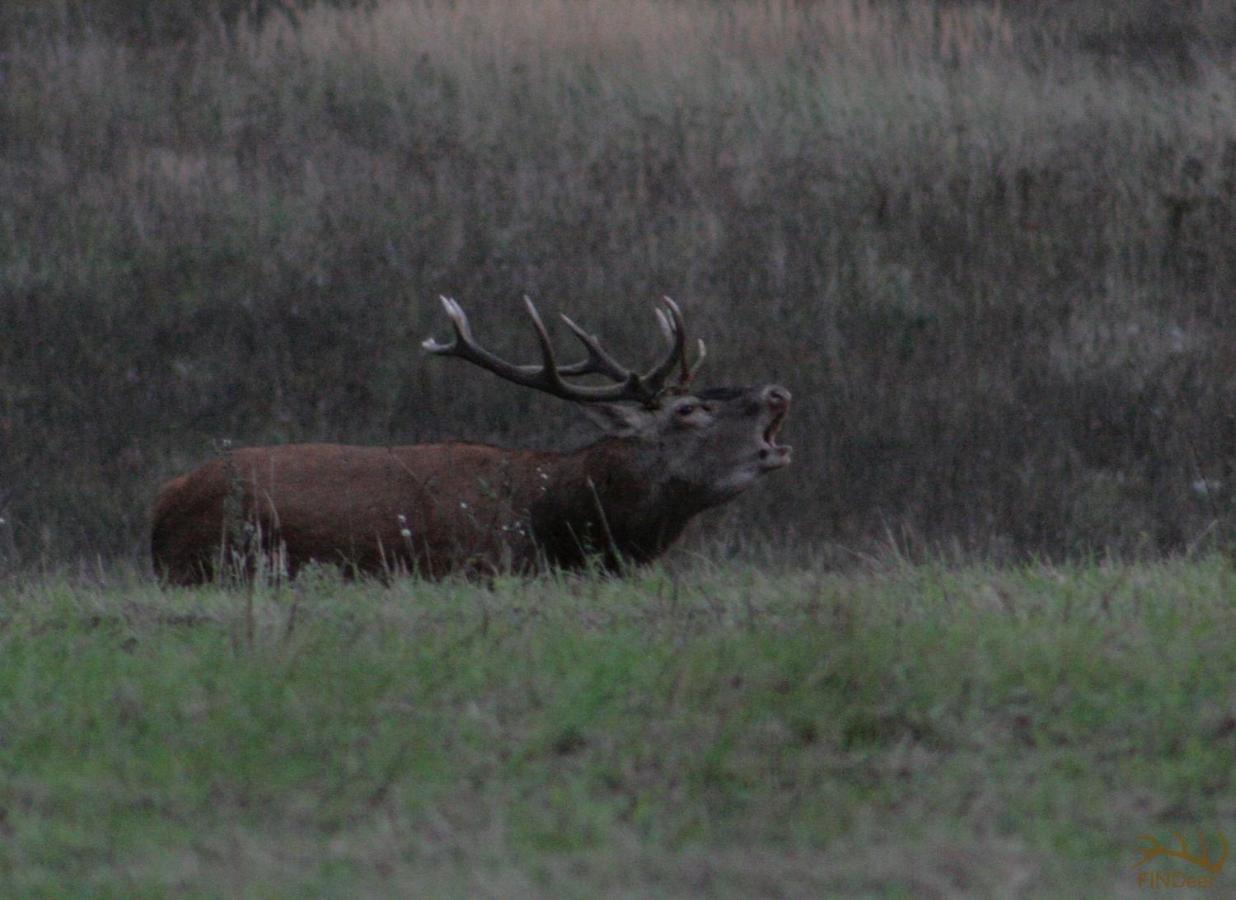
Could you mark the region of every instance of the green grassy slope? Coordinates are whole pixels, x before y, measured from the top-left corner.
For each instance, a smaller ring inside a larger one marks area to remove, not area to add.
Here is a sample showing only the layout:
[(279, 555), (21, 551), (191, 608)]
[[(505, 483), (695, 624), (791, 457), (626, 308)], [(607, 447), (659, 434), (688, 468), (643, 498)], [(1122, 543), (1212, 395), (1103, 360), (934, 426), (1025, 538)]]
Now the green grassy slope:
[(87, 587), (55, 578), (0, 586), (0, 878), (6, 891), (91, 891), (130, 896), (180, 889), (193, 893), (416, 892), (492, 895), (624, 893), (752, 895), (815, 892), (1028, 894), (1132, 891), (1139, 834), (1236, 832), (1236, 570), (1215, 556), (1194, 562), (1005, 570), (898, 567), (845, 576), (803, 570), (773, 575), (742, 567), (646, 572), (624, 581), (577, 578), (498, 582), (492, 589), (462, 584), (349, 585), (314, 575), (282, 589), (162, 593), (145, 582)]

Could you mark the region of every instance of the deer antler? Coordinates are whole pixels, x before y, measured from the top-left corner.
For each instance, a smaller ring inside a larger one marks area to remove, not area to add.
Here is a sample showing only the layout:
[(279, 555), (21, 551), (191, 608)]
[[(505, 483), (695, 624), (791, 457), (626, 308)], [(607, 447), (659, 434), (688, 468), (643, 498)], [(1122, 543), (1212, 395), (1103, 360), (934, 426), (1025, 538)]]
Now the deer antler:
[(1210, 859), (1204, 834), (1199, 836), (1199, 854), (1190, 854), (1184, 836), (1176, 832), (1174, 836), (1179, 845), (1178, 850), (1167, 847), (1152, 835), (1141, 835), (1138, 840), (1146, 841), (1147, 845), (1139, 848), (1142, 857), (1136, 865), (1141, 866), (1159, 857), (1167, 857), (1179, 859), (1196, 865), (1209, 872), (1216, 874), (1221, 872), (1229, 855), (1230, 847), (1225, 837), (1221, 833), (1218, 838), (1223, 849), (1217, 859)]
[[(699, 341), (699, 356), (693, 366), (688, 366), (685, 351), (685, 324), (677, 304), (668, 297), (663, 298), (665, 309), (655, 310), (668, 346), (667, 356), (643, 376), (615, 361), (600, 345), (598, 339), (563, 314), (562, 319), (584, 346), (588, 358), (566, 366), (558, 366), (547, 331), (532, 301), (525, 296), (524, 301), (541, 349), (542, 362), (540, 366), (516, 365), (503, 360), (480, 346), (473, 336), (467, 316), (455, 300), (442, 296), (441, 301), (455, 331), (455, 339), (446, 345), (430, 337), (421, 345), (428, 351), (438, 355), (459, 357), (488, 370), (509, 381), (576, 402), (637, 401), (654, 408), (666, 391), (665, 382), (676, 365), (681, 365), (682, 375), (673, 390), (684, 390), (705, 356), (704, 342)], [(614, 383), (594, 386), (567, 383), (562, 379), (594, 374), (607, 376)]]

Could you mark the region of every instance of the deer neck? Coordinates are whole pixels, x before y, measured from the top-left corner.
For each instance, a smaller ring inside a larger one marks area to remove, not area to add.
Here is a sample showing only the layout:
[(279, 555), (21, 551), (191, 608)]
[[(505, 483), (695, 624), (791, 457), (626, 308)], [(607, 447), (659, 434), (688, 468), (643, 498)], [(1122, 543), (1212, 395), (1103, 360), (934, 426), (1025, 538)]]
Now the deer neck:
[(679, 536), (692, 516), (699, 511), (685, 487), (664, 475), (663, 468), (631, 442), (620, 438), (606, 438), (576, 453), (557, 458), (556, 465), (545, 467), (548, 499), (532, 504), (533, 523), (552, 559), (560, 564), (573, 565), (589, 552), (600, 552), (612, 563), (616, 557), (643, 563), (660, 555)]

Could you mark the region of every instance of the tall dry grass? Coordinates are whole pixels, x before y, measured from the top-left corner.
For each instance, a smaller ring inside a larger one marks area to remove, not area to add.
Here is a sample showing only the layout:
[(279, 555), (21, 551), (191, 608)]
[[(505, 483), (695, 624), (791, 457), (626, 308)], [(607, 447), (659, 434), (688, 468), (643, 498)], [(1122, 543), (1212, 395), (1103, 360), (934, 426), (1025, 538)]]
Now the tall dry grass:
[(773, 2), (408, 1), (354, 8), (262, 4), (256, 19), (223, 5), (186, 19), (124, 18), (123, 4), (50, 5), (6, 22), (0, 69), (0, 483), (8, 560), (141, 552), (147, 501), (158, 479), (203, 460), (223, 438), (248, 443), (291, 440), (412, 441), (454, 436), (561, 445), (584, 437), (567, 409), (418, 353), (419, 339), (443, 326), (433, 298), (446, 292), (470, 308), (484, 339), (506, 354), (529, 352), (516, 301), (524, 292), (587, 323), (626, 357), (648, 356), (655, 297), (673, 294), (711, 350), (706, 375), (714, 384), (779, 379), (794, 389), (795, 474), (728, 509), (709, 527), (736, 540), (785, 533), (855, 548), (887, 538), (982, 553), (1164, 552), (1229, 538), (1236, 480), (1236, 222), (1236, 12), (1213, 2), (1176, 5), (1155, 30), (1144, 27), (1152, 8), (1095, 3)]

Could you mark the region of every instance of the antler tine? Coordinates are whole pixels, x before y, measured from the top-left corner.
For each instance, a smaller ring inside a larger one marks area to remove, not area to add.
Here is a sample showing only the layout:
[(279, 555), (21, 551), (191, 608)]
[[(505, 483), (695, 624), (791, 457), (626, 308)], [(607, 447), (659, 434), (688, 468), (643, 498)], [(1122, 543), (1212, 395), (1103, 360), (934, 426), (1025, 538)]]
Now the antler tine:
[(431, 336), (422, 342), (422, 347), (429, 352), (441, 355), (445, 355), (453, 352), (455, 346), (462, 339), (466, 340), (469, 335), (468, 323), (466, 317), (454, 301), (441, 294), (439, 298), (451, 322), (456, 336), (450, 345), (441, 343)]
[(663, 295), (662, 300), (668, 309), (672, 317), (675, 328), (680, 332), (685, 333), (685, 325), (680, 307), (672, 298), (667, 295)]
[(682, 361), (682, 375), (680, 381), (680, 386), (688, 388), (706, 357), (706, 349), (705, 342), (701, 339), (697, 340), (698, 355), (694, 363), (688, 367), (685, 354)]
[(543, 365), (540, 370), (541, 377), (545, 380), (546, 384), (556, 389), (563, 389), (567, 387), (561, 380), (551, 343), (546, 329), (535, 306), (526, 294), (523, 299), (526, 311), (532, 322), (542, 354)]
[(662, 297), (666, 310), (656, 309), (658, 320), (669, 345), (669, 353), (656, 367), (643, 377), (644, 384), (655, 394), (659, 394), (662, 390), (666, 379), (675, 366), (682, 362), (685, 352), (685, 326), (680, 309), (672, 299), (666, 296)]
[[(661, 383), (672, 369), (675, 360), (682, 366), (677, 388), (687, 388), (707, 355), (704, 341), (697, 340), (698, 357), (689, 365), (685, 351), (685, 325), (681, 310), (671, 298), (664, 297), (668, 311), (654, 307), (654, 313), (664, 337), (670, 354), (664, 361), (640, 379), (649, 394), (656, 396), (661, 390)], [(605, 374), (616, 379), (628, 380), (632, 374), (608, 355), (600, 346), (596, 336), (590, 335), (566, 315), (561, 315), (562, 319), (584, 345), (588, 353), (588, 360), (559, 368), (559, 374), (566, 376), (590, 374)]]
[(477, 345), (473, 337), (468, 318), (460, 305), (452, 299), (441, 295), (439, 298), (450, 321), (455, 337), (450, 343), (444, 344), (431, 337), (422, 342), (422, 348), (437, 355), (455, 356), (501, 373), (509, 369), (516, 375), (525, 377), (540, 370), (510, 365)]
[(565, 314), (560, 314), (561, 319), (583, 344), (588, 354), (588, 359), (559, 369), (560, 374), (566, 376), (575, 376), (589, 374), (603, 374), (620, 381), (629, 379), (631, 372), (619, 364), (602, 349), (596, 336), (588, 333)]
[(448, 343), (442, 343), (431, 337), (422, 342), (422, 347), (429, 352), (439, 355), (459, 357), (486, 367), (505, 365), (501, 360), (486, 351), (475, 343), (467, 316), (457, 302), (440, 294), (439, 299), (451, 323), (455, 337)]
[[(525, 296), (525, 307), (536, 333), (543, 361), (541, 366), (522, 366), (507, 362), (477, 344), (473, 337), (467, 317), (460, 304), (442, 295), (440, 299), (455, 332), (455, 338), (448, 344), (440, 343), (431, 337), (421, 344), (430, 353), (464, 359), (490, 371), (506, 380), (576, 402), (597, 402), (631, 400), (649, 404), (655, 402), (656, 392), (650, 390), (638, 374), (626, 371), (601, 350), (598, 343), (589, 336), (584, 342), (589, 354), (589, 359), (562, 369), (558, 368), (547, 330), (531, 300)], [(562, 374), (584, 374), (592, 371), (608, 375), (619, 383), (600, 386), (570, 385), (563, 381)]]
[(654, 308), (654, 312), (660, 328), (668, 347), (673, 348), (676, 340), (675, 325), (662, 309)]
[[(665, 322), (673, 325), (673, 332), (683, 345), (680, 357), (681, 371), (677, 387), (684, 390), (690, 385), (706, 357), (707, 352), (705, 342), (701, 339), (697, 339), (698, 355), (694, 362), (689, 364), (685, 350), (685, 321), (677, 304), (669, 296), (663, 298), (673, 315), (672, 322)], [(666, 328), (667, 337), (672, 332)]]

